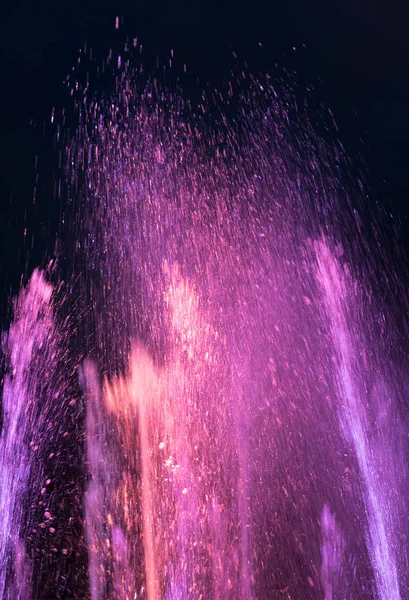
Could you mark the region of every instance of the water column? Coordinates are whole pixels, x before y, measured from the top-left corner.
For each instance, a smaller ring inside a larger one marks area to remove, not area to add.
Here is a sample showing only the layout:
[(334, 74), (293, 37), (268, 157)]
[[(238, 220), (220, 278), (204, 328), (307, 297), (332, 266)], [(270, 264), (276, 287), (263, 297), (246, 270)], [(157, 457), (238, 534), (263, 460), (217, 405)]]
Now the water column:
[(46, 420), (47, 406), (39, 412), (38, 386), (47, 378), (47, 346), (52, 338), (53, 330), (52, 297), (52, 286), (46, 282), (42, 272), (35, 270), (27, 288), (22, 290), (15, 305), (15, 317), (9, 331), (4, 349), (10, 361), (9, 371), (5, 378), (3, 396), (3, 424), (0, 441), (0, 599), (27, 600), (31, 597), (31, 564), (26, 552), (24, 533), (26, 503), (31, 479), (34, 472), (39, 478), (41, 467), (41, 450), (34, 441), (37, 432)]
[(323, 293), (326, 313), (329, 322), (336, 361), (336, 373), (339, 397), (339, 417), (344, 436), (353, 446), (364, 486), (364, 498), (368, 522), (368, 547), (375, 576), (377, 591), (381, 600), (400, 600), (398, 577), (391, 537), (387, 525), (389, 507), (386, 500), (387, 482), (381, 480), (375, 456), (375, 450), (371, 444), (366, 406), (367, 397), (361, 380), (360, 361), (354, 341), (353, 333), (359, 326), (355, 319), (349, 317), (360, 307), (353, 306), (353, 280), (341, 267), (324, 241), (315, 243), (316, 258), (318, 263), (317, 278)]

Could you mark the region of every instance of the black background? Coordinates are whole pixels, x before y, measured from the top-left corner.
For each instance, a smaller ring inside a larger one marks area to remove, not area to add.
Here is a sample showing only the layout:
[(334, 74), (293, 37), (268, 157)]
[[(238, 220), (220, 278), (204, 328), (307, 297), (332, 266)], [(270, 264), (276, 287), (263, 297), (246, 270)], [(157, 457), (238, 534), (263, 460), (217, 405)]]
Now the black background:
[[(403, 240), (407, 239), (409, 183), (409, 5), (403, 0), (384, 1), (374, 0), (311, 0), (269, 1), (137, 0), (120, 4), (89, 0), (66, 2), (16, 0), (3, 4), (0, 23), (1, 99), (0, 152), (0, 291), (3, 326), (7, 320), (10, 296), (17, 290), (22, 275), (26, 277), (35, 265), (44, 263), (52, 252), (61, 209), (54, 195), (51, 167), (53, 148), (42, 124), (49, 123), (52, 107), (62, 105), (69, 100), (63, 83), (86, 41), (102, 59), (112, 45), (123, 44), (127, 35), (139, 37), (148, 64), (158, 56), (166, 59), (172, 48), (180, 64), (186, 63), (191, 73), (216, 86), (229, 75), (234, 51), (253, 73), (273, 71), (275, 63), (297, 74), (299, 81), (312, 83), (317, 100), (331, 108), (339, 128), (339, 137), (353, 161), (365, 163), (374, 194), (391, 202), (393, 213), (402, 220)], [(115, 29), (115, 16), (121, 17), (119, 30)], [(38, 190), (33, 204), (33, 192), (35, 185)], [(35, 168), (36, 155), (41, 167)], [(36, 186), (37, 171), (41, 178)]]

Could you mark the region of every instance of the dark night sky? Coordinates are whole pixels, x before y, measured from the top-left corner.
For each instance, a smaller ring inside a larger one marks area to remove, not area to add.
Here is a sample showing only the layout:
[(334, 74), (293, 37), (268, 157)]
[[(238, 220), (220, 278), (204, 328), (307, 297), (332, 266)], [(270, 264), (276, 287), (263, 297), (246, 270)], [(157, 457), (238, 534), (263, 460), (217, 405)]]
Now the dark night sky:
[[(39, 185), (36, 206), (32, 205), (35, 154), (39, 154), (44, 164), (52, 154), (42, 138), (42, 123), (48, 120), (53, 106), (64, 102), (63, 81), (85, 41), (103, 58), (112, 44), (118, 45), (127, 35), (138, 36), (146, 51), (146, 61), (157, 55), (165, 57), (172, 47), (181, 64), (185, 64), (203, 80), (216, 85), (230, 73), (232, 49), (247, 63), (251, 71), (271, 71), (275, 62), (297, 72), (301, 81), (311, 82), (315, 88), (316, 98), (332, 109), (339, 127), (339, 136), (353, 159), (359, 154), (367, 162), (372, 186), (384, 197), (391, 199), (394, 210), (407, 228), (409, 212), (409, 4), (404, 0), (383, 1), (375, 0), (316, 0), (269, 1), (139, 0), (120, 4), (89, 0), (66, 2), (15, 0), (3, 4), (0, 23), (1, 100), (0, 153), (0, 275), (3, 312), (10, 286), (16, 288), (29, 256), (28, 269), (42, 261), (46, 242), (56, 225), (60, 208), (52, 197), (52, 184), (44, 180), (46, 168)], [(123, 17), (123, 26), (115, 32), (114, 24), (116, 14)], [(34, 232), (34, 250), (27, 253)]]

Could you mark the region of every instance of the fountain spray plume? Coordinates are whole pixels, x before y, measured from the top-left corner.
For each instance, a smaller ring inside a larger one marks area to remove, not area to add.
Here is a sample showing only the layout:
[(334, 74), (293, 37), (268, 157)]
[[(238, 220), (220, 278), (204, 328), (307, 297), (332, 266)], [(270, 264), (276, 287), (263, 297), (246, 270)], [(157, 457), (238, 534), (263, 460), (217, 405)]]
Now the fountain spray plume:
[[(269, 590), (268, 568), (262, 558), (264, 549), (273, 565), (280, 543), (273, 532), (292, 510), (294, 553), (302, 551), (294, 589), (310, 590), (319, 586), (320, 531), (309, 546), (305, 540), (320, 517), (308, 519), (300, 499), (317, 495), (315, 480), (318, 465), (327, 475), (341, 468), (336, 455), (322, 459), (322, 438), (311, 441), (311, 429), (337, 427), (336, 414), (320, 400), (333, 385), (319, 350), (323, 343), (317, 334), (323, 318), (314, 303), (314, 258), (307, 248), (309, 237), (317, 238), (321, 226), (336, 233), (342, 218), (336, 208), (337, 178), (334, 174), (343, 154), (333, 150), (334, 170), (327, 166), (329, 151), (297, 113), (297, 103), (282, 83), (283, 98), (279, 98), (272, 83), (242, 82), (244, 91), (227, 92), (228, 102), (236, 103), (234, 117), (226, 118), (223, 92), (205, 95), (195, 111), (179, 92), (162, 89), (156, 80), (142, 89), (134, 84), (140, 74), (127, 59), (116, 73), (116, 88), (108, 100), (85, 94), (78, 99), (80, 126), (68, 154), (69, 173), (74, 183), (83, 177), (86, 198), (82, 237), (95, 325), (95, 355), (107, 378), (99, 388), (97, 373), (89, 374), (87, 443), (92, 476), (86, 498), (89, 532), (91, 588), (96, 597), (106, 597), (116, 584), (116, 555), (127, 556), (135, 577), (128, 593), (146, 591), (148, 599), (189, 597), (252, 598)], [(127, 488), (138, 502), (138, 518), (119, 506), (117, 491)], [(118, 539), (129, 549), (134, 535), (140, 536), (132, 555), (114, 549)], [(289, 468), (305, 460), (297, 485)], [(285, 433), (291, 424), (299, 441), (297, 446)], [(361, 398), (349, 410), (360, 415)], [(308, 552), (316, 556), (315, 571), (307, 558)], [(124, 478), (112, 473), (112, 463), (117, 464)], [(338, 351), (338, 338), (324, 342)], [(126, 461), (133, 452), (138, 458), (132, 466)], [(272, 523), (271, 506), (280, 514)], [(104, 535), (104, 544), (91, 541)], [(353, 446), (359, 462), (361, 448)], [(107, 445), (110, 455), (101, 458)], [(269, 523), (267, 536), (262, 523)]]
[(1, 511), (0, 532), (0, 599), (13, 598), (27, 600), (31, 597), (32, 577), (31, 571), (32, 567), (26, 546), (27, 526), (27, 505), (32, 485), (43, 476), (40, 469), (41, 461), (38, 460), (41, 450), (38, 445), (35, 432), (44, 427), (44, 421), (47, 417), (38, 404), (40, 389), (48, 368), (47, 359), (50, 355), (54, 329), (53, 314), (51, 301), (52, 289), (40, 271), (35, 271), (27, 288), (22, 290), (15, 304), (14, 319), (9, 331), (3, 342), (3, 349), (9, 362), (8, 371), (5, 377), (3, 393), (3, 424), (0, 439), (0, 507)]
[[(79, 593), (84, 590), (84, 570), (72, 568), (78, 559), (83, 561), (83, 545), (80, 534), (81, 529), (82, 509), (79, 499), (81, 468), (81, 440), (77, 434), (80, 418), (79, 392), (76, 388), (75, 357), (67, 332), (73, 335), (71, 319), (61, 309), (61, 299), (66, 292), (62, 283), (54, 287), (49, 281), (54, 275), (54, 266), (50, 265), (46, 273), (35, 269), (25, 288), (22, 288), (14, 304), (14, 317), (7, 335), (3, 336), (5, 370), (2, 403), (2, 428), (0, 438), (0, 504), (1, 510), (0, 533), (0, 599), (7, 600), (51, 597), (60, 598), (74, 586)], [(73, 547), (73, 537), (77, 538)]]
[[(252, 600), (268, 598), (394, 598), (403, 597), (406, 574), (400, 570), (395, 548), (403, 548), (401, 531), (393, 522), (395, 496), (385, 488), (386, 474), (400, 483), (388, 409), (380, 436), (368, 415), (372, 396), (386, 407), (379, 390), (391, 388), (392, 365), (383, 371), (385, 383), (368, 395), (370, 376), (381, 364), (369, 351), (371, 315), (362, 323), (363, 306), (355, 294), (357, 288), (374, 288), (374, 274), (363, 267), (359, 284), (341, 267), (340, 254), (329, 251), (340, 241), (345, 248), (345, 263), (369, 264), (350, 194), (342, 174), (346, 162), (340, 144), (326, 144), (311, 125), (308, 95), (293, 89), (288, 77), (256, 79), (243, 72), (216, 90), (205, 89), (196, 104), (182, 94), (183, 81), (171, 90), (154, 77), (147, 81), (131, 53), (140, 50), (136, 41), (115, 59), (112, 52), (101, 68), (89, 57), (90, 75), (83, 84), (77, 71), (67, 79), (76, 118), (75, 134), (56, 132), (66, 145), (67, 219), (71, 228), (66, 264), (73, 273), (62, 302), (58, 304), (43, 276), (36, 271), (27, 289), (22, 291), (5, 347), (11, 363), (4, 383), (0, 502), (6, 516), (0, 525), (1, 600), (90, 595), (91, 600), (204, 600)], [(79, 364), (83, 401), (75, 383)], [(385, 354), (384, 340), (376, 341), (378, 356)], [(112, 77), (111, 91), (97, 91)], [(398, 462), (403, 473), (408, 475), (401, 451)], [(65, 128), (72, 125), (64, 111)], [(398, 514), (407, 515), (401, 501)]]
[[(323, 292), (325, 305), (334, 347), (339, 398), (339, 411), (341, 427), (347, 439), (353, 446), (363, 481), (364, 488), (363, 492), (368, 521), (368, 544), (379, 597), (383, 600), (397, 600), (401, 598), (391, 527), (391, 512), (398, 512), (388, 501), (388, 492), (389, 482), (381, 477), (380, 466), (377, 461), (376, 449), (372, 446), (364, 380), (356, 339), (360, 324), (355, 316), (359, 310), (357, 296), (353, 292), (355, 285), (347, 269), (342, 269), (331, 253), (326, 243), (322, 241), (315, 244), (318, 266), (317, 277)], [(384, 452), (391, 452), (391, 446), (383, 449)]]

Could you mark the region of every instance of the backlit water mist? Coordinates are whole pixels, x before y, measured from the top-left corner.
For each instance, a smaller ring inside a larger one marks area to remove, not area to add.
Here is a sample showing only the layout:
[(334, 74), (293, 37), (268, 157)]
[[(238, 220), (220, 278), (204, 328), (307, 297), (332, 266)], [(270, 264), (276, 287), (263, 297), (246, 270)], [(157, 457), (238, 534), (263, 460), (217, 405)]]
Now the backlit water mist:
[[(270, 82), (247, 81), (244, 74), (224, 92), (205, 92), (197, 107), (155, 82), (138, 92), (138, 73), (122, 60), (113, 94), (97, 96), (73, 79), (67, 80), (77, 115), (74, 135), (61, 115), (56, 137), (64, 146), (68, 260), (62, 256), (44, 272), (36, 271), (15, 302), (14, 319), (3, 341), (5, 367), (0, 445), (0, 599), (87, 598), (98, 600), (271, 599), (397, 599), (408, 596), (407, 516), (407, 366), (398, 308), (405, 302), (390, 260), (373, 241), (379, 233), (370, 237), (359, 215), (360, 200), (348, 172), (341, 148), (323, 142), (308, 121), (308, 108), (280, 82), (279, 93)], [(66, 265), (64, 277), (59, 276), (58, 260)]]

